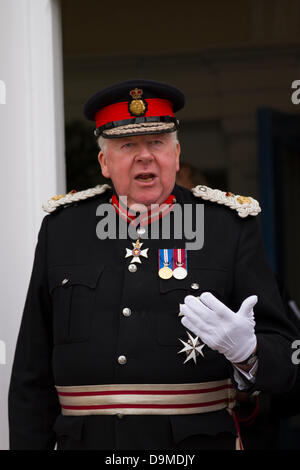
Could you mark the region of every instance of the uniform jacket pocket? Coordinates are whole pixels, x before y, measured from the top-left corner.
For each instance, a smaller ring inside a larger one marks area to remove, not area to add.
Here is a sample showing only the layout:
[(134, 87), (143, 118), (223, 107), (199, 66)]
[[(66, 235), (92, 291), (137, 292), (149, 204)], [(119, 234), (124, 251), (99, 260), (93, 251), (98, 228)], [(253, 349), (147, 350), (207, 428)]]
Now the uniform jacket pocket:
[(54, 342), (56, 344), (85, 341), (89, 338), (91, 319), (94, 309), (96, 290), (100, 277), (103, 271), (104, 267), (76, 265), (71, 266), (56, 266), (49, 269), (49, 290), (52, 297)]
[(180, 345), (178, 338), (182, 338), (186, 336), (184, 328), (181, 323), (181, 317), (178, 315), (180, 311), (180, 304), (184, 304), (184, 298), (188, 295), (200, 296), (202, 292), (209, 291), (222, 301), (226, 290), (227, 270), (222, 268), (198, 268), (194, 267), (188, 269), (188, 274), (185, 279), (179, 280), (173, 278), (166, 280), (160, 279), (161, 309), (157, 317), (158, 321), (158, 342), (163, 345)]
[(188, 269), (188, 274), (186, 278), (179, 280), (173, 277), (167, 280), (161, 279), (160, 282), (160, 290), (161, 294), (167, 294), (173, 292), (181, 291), (183, 295), (188, 295), (189, 293), (197, 296), (206, 291), (211, 292), (217, 296), (221, 296), (224, 295), (227, 279), (227, 270), (223, 268), (215, 268), (193, 267)]

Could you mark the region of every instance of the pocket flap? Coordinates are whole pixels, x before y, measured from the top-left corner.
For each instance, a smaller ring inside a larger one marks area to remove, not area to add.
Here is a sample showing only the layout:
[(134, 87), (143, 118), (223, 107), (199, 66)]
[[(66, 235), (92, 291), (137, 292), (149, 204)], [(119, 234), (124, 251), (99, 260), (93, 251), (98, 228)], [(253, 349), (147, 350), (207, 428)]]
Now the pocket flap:
[(69, 266), (55, 266), (49, 269), (49, 292), (51, 293), (53, 289), (59, 286), (66, 287), (74, 285), (84, 285), (91, 288), (95, 288), (97, 284), (99, 278), (105, 266), (97, 267), (99, 266), (72, 265)]
[(226, 410), (221, 410), (219, 411), (201, 414), (181, 415), (176, 415), (170, 416), (170, 419), (174, 442), (177, 443), (191, 436), (201, 434), (213, 436), (223, 432), (228, 432), (234, 435), (237, 434), (236, 428), (233, 419)]
[(53, 429), (55, 433), (59, 436), (66, 436), (70, 437), (75, 440), (81, 440), (83, 425), (84, 421), (84, 417), (74, 416), (69, 416), (59, 415), (54, 424)]
[(186, 278), (178, 280), (173, 277), (167, 280), (160, 279), (160, 292), (163, 294), (175, 290), (184, 290), (189, 292), (194, 295), (198, 295), (203, 292), (207, 291), (218, 294), (224, 294), (227, 278), (227, 269), (218, 268), (193, 268), (188, 268), (188, 274)]

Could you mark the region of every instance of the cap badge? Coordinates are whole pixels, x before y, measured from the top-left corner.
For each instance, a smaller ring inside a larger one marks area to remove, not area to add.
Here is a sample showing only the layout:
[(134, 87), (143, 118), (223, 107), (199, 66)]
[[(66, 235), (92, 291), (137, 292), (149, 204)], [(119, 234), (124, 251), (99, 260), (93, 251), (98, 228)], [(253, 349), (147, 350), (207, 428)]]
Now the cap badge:
[(136, 116), (140, 116), (144, 115), (147, 109), (147, 104), (142, 98), (143, 90), (136, 88), (135, 89), (130, 91), (130, 96), (131, 94), (132, 99), (129, 103), (129, 108), (128, 108), (131, 115)]

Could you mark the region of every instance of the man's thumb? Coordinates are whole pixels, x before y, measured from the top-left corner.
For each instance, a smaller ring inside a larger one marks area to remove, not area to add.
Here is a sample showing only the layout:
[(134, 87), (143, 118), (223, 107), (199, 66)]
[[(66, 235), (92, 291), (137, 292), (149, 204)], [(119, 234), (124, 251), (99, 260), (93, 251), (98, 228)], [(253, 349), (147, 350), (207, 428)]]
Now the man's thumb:
[(258, 298), (256, 295), (252, 295), (245, 299), (241, 305), (240, 309), (239, 309), (238, 313), (249, 318), (254, 319), (253, 312), (253, 308), (256, 304), (258, 300)]

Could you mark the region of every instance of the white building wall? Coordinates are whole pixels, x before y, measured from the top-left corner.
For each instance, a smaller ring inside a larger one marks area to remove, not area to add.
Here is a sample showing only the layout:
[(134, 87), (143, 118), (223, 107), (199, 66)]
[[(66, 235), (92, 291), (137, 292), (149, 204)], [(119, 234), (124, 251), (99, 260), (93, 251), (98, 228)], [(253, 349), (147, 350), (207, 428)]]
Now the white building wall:
[(33, 262), (34, 250), (41, 221), (44, 216), (41, 206), (42, 202), (57, 193), (65, 192), (63, 85), (60, 10), (59, 0), (0, 0), (0, 170), (0, 190), (1, 212), (0, 247), (1, 254), (0, 277), (0, 449), (7, 449), (9, 445), (8, 433), (7, 402), (8, 389), (16, 341)]

